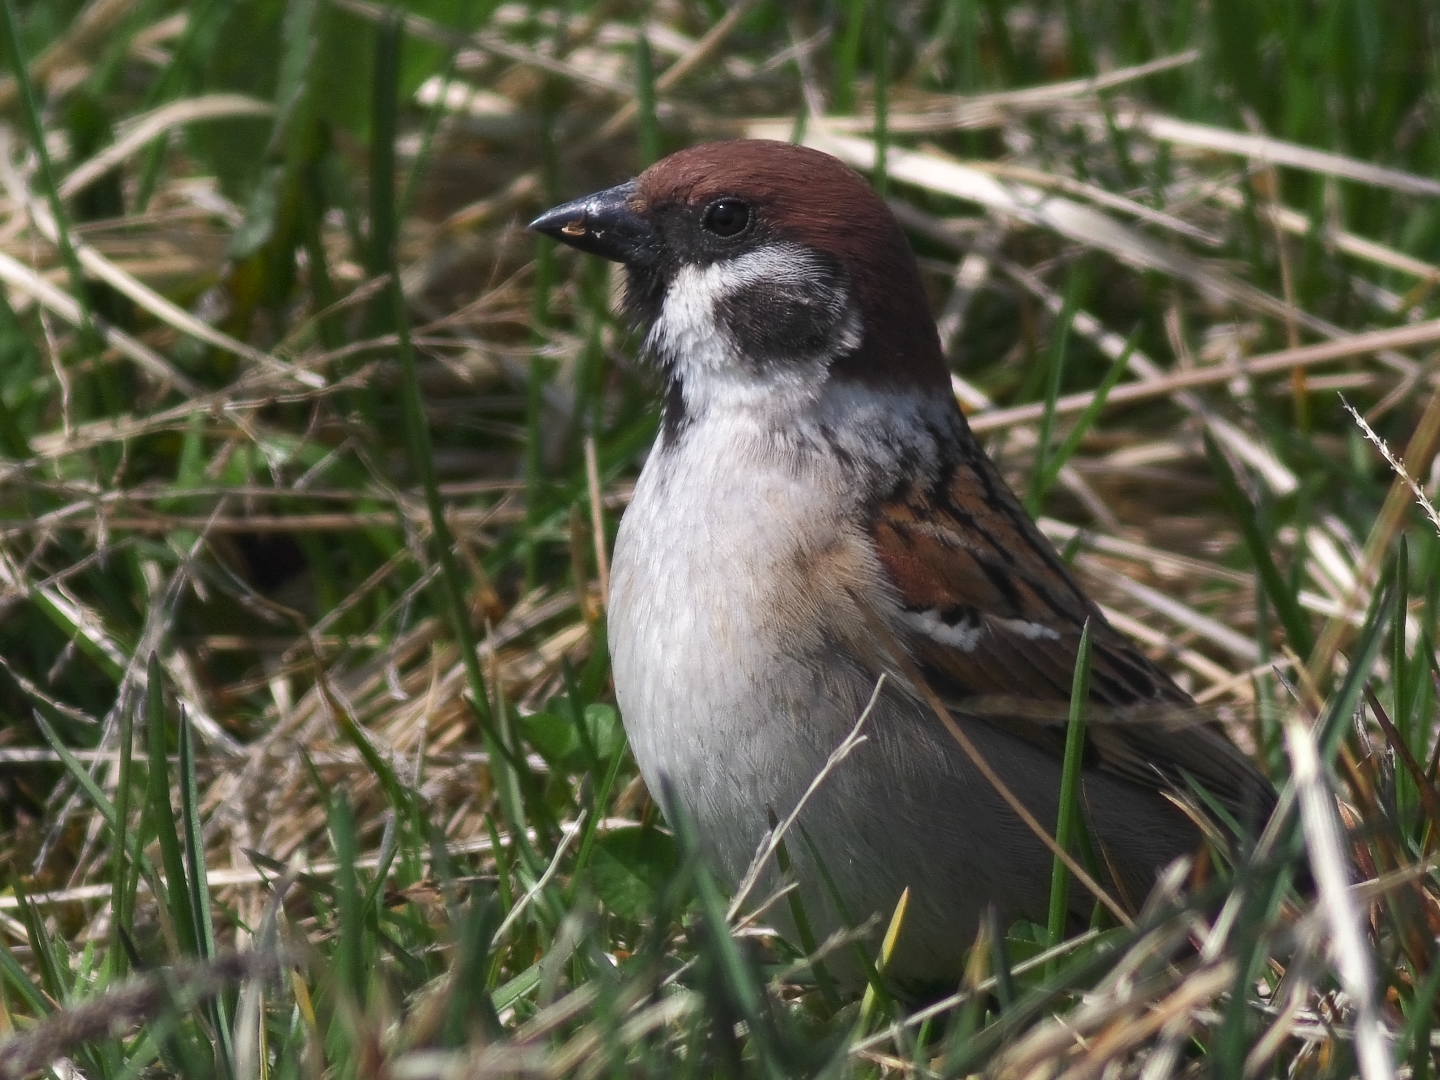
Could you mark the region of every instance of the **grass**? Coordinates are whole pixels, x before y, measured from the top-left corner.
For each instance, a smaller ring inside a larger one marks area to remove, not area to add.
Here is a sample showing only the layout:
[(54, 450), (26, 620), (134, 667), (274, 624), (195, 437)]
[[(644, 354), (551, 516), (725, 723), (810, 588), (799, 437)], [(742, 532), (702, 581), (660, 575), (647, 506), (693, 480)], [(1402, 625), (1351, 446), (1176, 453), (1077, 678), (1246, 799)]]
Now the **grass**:
[[(941, 3), (551, 5), (428, 0), (397, 10), (363, 0), (254, 4), (2, 3), (7, 66), (0, 82), (0, 1038), (0, 1077), (641, 1076), (1435, 1076), (1440, 1008), (1436, 658), (1440, 544), (1433, 518), (1440, 334), (1440, 16), (1403, 2)], [(656, 421), (655, 388), (628, 363), (635, 344), (613, 317), (608, 270), (524, 233), (521, 224), (545, 205), (619, 180), (680, 145), (747, 132), (808, 139), (877, 176), (912, 236), (973, 425), (1112, 614), (1290, 787), (1292, 811), (1245, 869), (1218, 868), (1212, 895), (1186, 900), (1181, 881), (1127, 928), (1107, 919), (1056, 944), (1047, 926), (988, 926), (953, 998), (914, 1012), (879, 992), (850, 1003), (742, 910), (658, 816), (635, 774), (608, 687), (603, 590), (615, 525)], [(1288, 885), (1304, 860), (1321, 893), (1305, 902)], [(1364, 880), (1347, 892), (1337, 874), (1349, 856)]]

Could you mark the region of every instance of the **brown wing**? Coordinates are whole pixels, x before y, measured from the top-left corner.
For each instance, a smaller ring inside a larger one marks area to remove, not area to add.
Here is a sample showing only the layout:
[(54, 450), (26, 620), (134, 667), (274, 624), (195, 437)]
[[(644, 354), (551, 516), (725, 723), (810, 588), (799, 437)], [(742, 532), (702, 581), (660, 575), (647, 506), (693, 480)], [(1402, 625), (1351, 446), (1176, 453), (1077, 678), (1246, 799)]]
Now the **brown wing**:
[(1183, 791), (1196, 781), (1241, 821), (1255, 821), (1273, 806), (1273, 788), (1211, 719), (1202, 716), (1189, 697), (1104, 619), (990, 464), (977, 450), (967, 462), (942, 473), (927, 488), (904, 483), (875, 507), (870, 538), (901, 606), (896, 634), (923, 676), (956, 714), (1008, 727), (1031, 739), (1062, 748), (1081, 629), (1089, 620), (1091, 649), (1086, 737), (1094, 766), (1148, 787), (1173, 786)]

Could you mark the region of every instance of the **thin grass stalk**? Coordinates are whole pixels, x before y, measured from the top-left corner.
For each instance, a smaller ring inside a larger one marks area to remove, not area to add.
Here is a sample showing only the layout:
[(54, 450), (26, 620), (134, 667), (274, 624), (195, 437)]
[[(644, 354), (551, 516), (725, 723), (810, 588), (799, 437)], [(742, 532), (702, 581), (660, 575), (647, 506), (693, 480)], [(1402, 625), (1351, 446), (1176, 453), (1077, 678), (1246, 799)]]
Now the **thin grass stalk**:
[(1045, 476), (1058, 474), (1058, 467), (1052, 470), (1049, 456), (1054, 434), (1056, 415), (1055, 406), (1060, 394), (1068, 353), (1069, 337), (1085, 286), (1085, 276), (1078, 265), (1072, 270), (1068, 279), (1062, 309), (1054, 327), (1045, 370), (1044, 411), (1041, 418), (1031, 485), (1025, 504), (1032, 515), (1040, 513), (1046, 488)]
[(69, 215), (60, 194), (46, 140), (46, 125), (42, 118), (24, 49), (20, 23), (14, 7), (14, 0), (0, 0), (0, 12), (4, 18), (3, 33), (7, 58), (17, 85), (21, 111), (34, 154), (43, 195), (49, 205), (57, 230), (56, 243), (69, 279), (70, 293), (81, 310), (82, 348), (87, 352), (99, 348), (100, 341), (95, 324), (95, 314), (90, 304), (86, 280), (70, 236)]
[[(1073, 850), (1084, 827), (1082, 797), (1082, 772), (1086, 733), (1085, 706), (1089, 699), (1090, 657), (1090, 621), (1088, 617), (1083, 625), (1077, 651), (1070, 697), (1055, 836), (1057, 847), (1068, 852)], [(1064, 862), (1058, 856), (1053, 860), (1047, 924), (1048, 942), (1053, 949), (1064, 939), (1069, 908), (1069, 871)]]
[(661, 134), (659, 125), (653, 56), (649, 39), (643, 30), (636, 37), (636, 87), (637, 91), (639, 139), (642, 164), (648, 165), (659, 159), (662, 154)]
[[(1037, 506), (1042, 506), (1044, 499), (1102, 412), (1110, 392), (1125, 374), (1141, 330), (1138, 325), (1127, 339), (1123, 348), (1108, 367), (1090, 402), (1077, 418), (1058, 448), (1047, 454), (1044, 442), (1037, 444), (1037, 475), (1031, 489)], [(1043, 461), (1043, 469), (1038, 467)]]
[[(202, 960), (213, 960), (219, 953), (211, 907), (203, 823), (201, 819), (199, 790), (191, 727), (182, 714), (179, 719), (178, 771), (185, 866), (185, 882), (188, 888), (198, 955)], [(218, 994), (207, 1004), (214, 1039), (219, 1043), (215, 1051), (220, 1077), (232, 1078), (234, 1060), (233, 1031), (230, 1006), (223, 994)]]

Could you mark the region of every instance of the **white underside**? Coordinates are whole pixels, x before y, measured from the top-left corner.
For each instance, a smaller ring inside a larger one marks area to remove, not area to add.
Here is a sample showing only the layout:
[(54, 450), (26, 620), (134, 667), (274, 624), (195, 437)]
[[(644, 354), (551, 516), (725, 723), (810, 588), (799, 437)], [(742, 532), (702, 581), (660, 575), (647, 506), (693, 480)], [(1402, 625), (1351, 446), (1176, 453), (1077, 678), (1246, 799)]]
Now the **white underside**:
[[(617, 695), (635, 756), (651, 792), (671, 790), (693, 822), (709, 855), (733, 886), (748, 866), (772, 819), (784, 819), (857, 720), (873, 691), (875, 675), (836, 653), (866, 655), (865, 619), (852, 609), (840, 580), (864, 595), (882, 596), (877, 570), (851, 510), (861, 493), (833, 456), (793, 449), (793, 431), (778, 435), (764, 418), (732, 411), (697, 421), (675, 451), (653, 450), (619, 530), (610, 599), (610, 642)], [(808, 857), (813, 842), (854, 918), (887, 917), (903, 886), (915, 891), (900, 967), (910, 979), (951, 978), (989, 901), (1008, 915), (1042, 913), (1048, 857), (971, 770), (934, 717), (899, 693), (890, 693), (867, 723), (868, 740), (825, 781), (800, 821), (810, 843), (796, 834), (787, 845), (818, 933), (828, 933), (842, 923)], [(1009, 738), (994, 741), (987, 749), (1005, 771), (1043, 773), (1054, 764)], [(818, 627), (844, 628), (856, 638), (841, 651)]]

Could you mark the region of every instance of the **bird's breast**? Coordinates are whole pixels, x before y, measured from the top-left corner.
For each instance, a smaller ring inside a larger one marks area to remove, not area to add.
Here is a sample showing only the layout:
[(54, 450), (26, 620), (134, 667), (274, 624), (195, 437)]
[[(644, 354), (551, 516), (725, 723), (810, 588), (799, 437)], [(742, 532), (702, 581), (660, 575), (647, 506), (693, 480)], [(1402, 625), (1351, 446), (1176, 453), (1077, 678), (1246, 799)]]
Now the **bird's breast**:
[(653, 450), (622, 523), (615, 548), (609, 611), (609, 636), (617, 695), (635, 757), (653, 793), (667, 780), (732, 873), (742, 869), (771, 812), (783, 816), (857, 717), (869, 691), (858, 674), (849, 680), (827, 655), (836, 645), (821, 628), (854, 620), (837, 617), (848, 596), (817, 582), (817, 574), (836, 582), (865, 576), (863, 550), (852, 537), (837, 474), (777, 458), (727, 431), (710, 432), (692, 428), (681, 445)]

